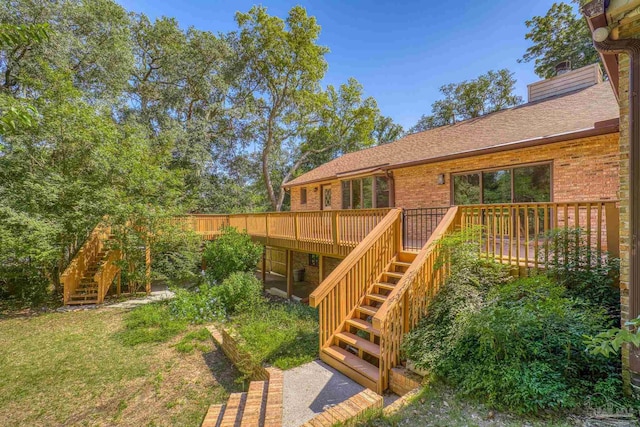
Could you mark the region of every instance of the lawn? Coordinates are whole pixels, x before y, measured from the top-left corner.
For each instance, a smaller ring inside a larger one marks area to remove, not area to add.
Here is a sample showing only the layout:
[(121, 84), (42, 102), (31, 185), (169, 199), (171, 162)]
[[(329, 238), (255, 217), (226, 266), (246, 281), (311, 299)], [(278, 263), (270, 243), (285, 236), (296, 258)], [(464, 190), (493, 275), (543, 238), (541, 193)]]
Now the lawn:
[(0, 320), (0, 426), (39, 425), (93, 425), (154, 426), (166, 425), (199, 426), (209, 404), (224, 402), (230, 392), (238, 391), (242, 387), (235, 381), (239, 374), (213, 345), (211, 338), (202, 334), (201, 328), (186, 326), (170, 332), (171, 338), (164, 343), (144, 342), (133, 345), (127, 339), (124, 327), (125, 312), (112, 309), (97, 309)]
[(240, 337), (240, 346), (253, 356), (255, 362), (274, 366), (284, 370), (292, 368), (314, 360), (318, 357), (318, 315), (316, 310), (298, 303), (272, 301), (266, 304), (261, 304), (234, 315), (224, 327), (231, 329), (233, 334)]

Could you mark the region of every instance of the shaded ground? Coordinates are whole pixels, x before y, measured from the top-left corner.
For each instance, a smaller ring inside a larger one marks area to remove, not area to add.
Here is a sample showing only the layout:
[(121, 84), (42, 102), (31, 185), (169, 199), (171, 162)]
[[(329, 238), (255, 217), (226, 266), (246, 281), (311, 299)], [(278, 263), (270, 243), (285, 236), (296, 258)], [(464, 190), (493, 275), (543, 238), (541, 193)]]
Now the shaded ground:
[[(343, 402), (364, 389), (365, 388), (321, 361), (317, 360), (284, 372), (284, 393), (283, 400), (284, 404), (283, 427), (297, 427), (330, 407)], [(385, 405), (390, 403), (398, 397), (394, 395), (387, 395), (385, 399)]]
[(206, 343), (208, 352), (179, 353), (171, 346), (181, 339), (180, 335), (169, 343), (143, 344), (133, 347), (125, 347), (113, 337), (122, 327), (123, 309), (98, 309), (46, 314), (36, 316), (7, 319), (0, 322), (0, 426), (42, 425), (113, 425), (124, 426), (163, 425), (195, 426), (199, 425), (209, 404), (223, 402), (230, 392), (238, 391), (240, 387), (235, 381), (237, 373), (211, 341)]
[(355, 424), (360, 427), (394, 427), (407, 426), (442, 427), (514, 427), (518, 426), (537, 427), (547, 426), (552, 427), (563, 427), (576, 426), (593, 427), (597, 426), (606, 427), (631, 427), (640, 425), (635, 417), (630, 415), (601, 412), (597, 413), (563, 414), (539, 414), (535, 417), (521, 417), (511, 414), (502, 413), (492, 410), (477, 402), (470, 402), (456, 398), (452, 391), (443, 386), (426, 387), (411, 403), (392, 415), (374, 418)]

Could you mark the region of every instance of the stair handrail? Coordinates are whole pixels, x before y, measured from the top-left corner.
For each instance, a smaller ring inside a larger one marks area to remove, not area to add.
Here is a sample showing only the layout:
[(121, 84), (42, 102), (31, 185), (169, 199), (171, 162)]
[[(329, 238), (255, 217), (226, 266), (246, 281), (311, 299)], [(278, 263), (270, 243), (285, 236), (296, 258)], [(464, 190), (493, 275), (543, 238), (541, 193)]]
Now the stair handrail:
[(310, 296), (310, 306), (318, 308), (319, 316), (319, 345), (322, 350), (330, 344), (332, 338), (346, 320), (349, 314), (359, 304), (371, 283), (377, 279), (397, 253), (401, 244), (401, 227), (402, 209), (393, 209), (381, 220)]
[(95, 262), (96, 258), (102, 247), (102, 243), (106, 225), (104, 222), (99, 222), (72, 259), (60, 276), (60, 281), (63, 285), (63, 299), (65, 304), (70, 300), (70, 296), (77, 288), (83, 276), (88, 269), (89, 265)]
[(372, 320), (372, 326), (380, 331), (380, 378), (383, 390), (387, 387), (389, 370), (399, 364), (400, 348), (404, 334), (410, 331), (425, 314), (430, 300), (444, 280), (446, 275), (445, 269), (436, 269), (435, 264), (440, 252), (439, 242), (442, 237), (453, 231), (459, 223), (458, 206), (452, 206), (448, 211), (402, 277), (387, 297), (385, 301), (378, 309)]
[[(391, 227), (401, 218), (402, 209), (394, 208), (389, 211), (382, 221), (379, 222), (371, 231), (323, 281), (309, 296), (309, 305), (316, 308), (326, 296), (354, 266), (362, 257), (365, 252), (372, 247), (375, 242)], [(397, 236), (398, 239), (402, 236)]]
[(119, 249), (110, 249), (103, 263), (99, 267), (94, 276), (94, 280), (98, 285), (98, 290), (97, 303), (101, 304), (109, 290), (114, 279), (121, 269), (117, 264), (118, 261), (122, 259), (122, 251)]

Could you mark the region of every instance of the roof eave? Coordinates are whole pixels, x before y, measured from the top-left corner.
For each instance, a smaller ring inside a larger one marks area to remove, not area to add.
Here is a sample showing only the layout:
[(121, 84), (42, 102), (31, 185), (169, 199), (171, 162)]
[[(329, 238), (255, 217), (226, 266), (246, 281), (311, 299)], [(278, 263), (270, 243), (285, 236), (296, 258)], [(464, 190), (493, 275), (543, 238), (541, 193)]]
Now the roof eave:
[[(458, 159), (468, 157), (476, 156), (532, 147), (566, 141), (615, 133), (619, 131), (619, 119), (613, 119), (596, 123), (593, 127), (565, 133), (511, 142), (489, 147), (455, 153), (447, 155), (432, 158), (394, 164), (389, 165), (376, 168), (378, 170), (392, 170)], [(302, 182), (289, 184), (284, 184), (282, 187), (286, 189), (297, 186), (313, 184), (321, 182), (336, 180), (342, 177), (338, 175), (330, 176)], [(341, 174), (344, 178), (344, 173)]]

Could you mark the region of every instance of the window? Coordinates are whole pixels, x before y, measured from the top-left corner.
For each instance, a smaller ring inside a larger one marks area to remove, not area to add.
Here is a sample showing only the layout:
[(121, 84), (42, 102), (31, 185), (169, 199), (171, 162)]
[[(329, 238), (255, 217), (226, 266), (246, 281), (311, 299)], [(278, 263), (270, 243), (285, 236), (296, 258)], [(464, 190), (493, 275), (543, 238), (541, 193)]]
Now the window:
[(332, 205), (332, 191), (330, 186), (325, 186), (327, 187), (323, 187), (323, 209), (330, 209)]
[(358, 209), (381, 208), (390, 206), (390, 196), (388, 179), (385, 177), (366, 177), (366, 178), (351, 180), (342, 182), (342, 209)]
[(315, 254), (309, 254), (309, 256), (308, 265), (311, 266), (318, 267), (319, 265), (319, 255)]
[(302, 188), (300, 191), (300, 203), (302, 204), (306, 204), (307, 202), (307, 188)]
[(477, 204), (481, 203), (490, 204), (495, 204), (517, 202), (551, 202), (551, 164), (543, 164), (476, 172), (456, 175), (453, 176), (453, 201), (454, 205)]

